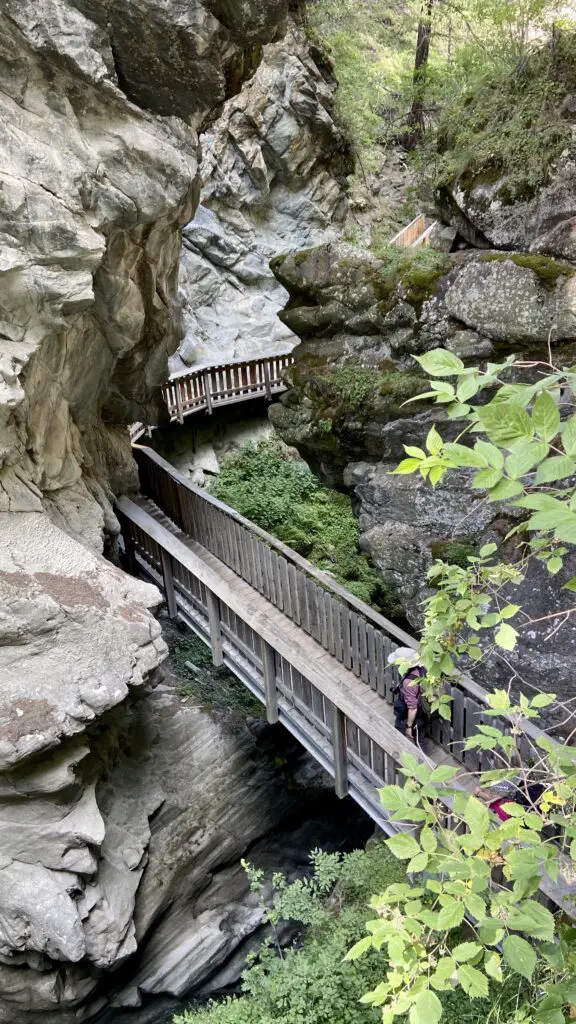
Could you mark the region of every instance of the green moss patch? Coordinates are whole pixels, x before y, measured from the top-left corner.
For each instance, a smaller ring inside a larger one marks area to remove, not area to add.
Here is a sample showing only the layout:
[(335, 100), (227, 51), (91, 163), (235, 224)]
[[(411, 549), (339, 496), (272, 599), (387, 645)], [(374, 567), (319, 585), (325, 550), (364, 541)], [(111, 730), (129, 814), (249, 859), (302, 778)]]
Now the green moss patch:
[(438, 291), (439, 283), (450, 271), (455, 263), (450, 255), (429, 248), (419, 249), (388, 244), (375, 244), (372, 251), (383, 264), (378, 275), (378, 298), (389, 307), (393, 298), (400, 295), (419, 311), (423, 303), (431, 298)]
[(530, 253), (485, 253), (480, 258), (482, 262), (502, 262), (511, 261), (517, 266), (532, 270), (543, 284), (553, 287), (560, 278), (566, 278), (574, 276), (574, 269), (569, 264), (558, 261), (548, 256)]

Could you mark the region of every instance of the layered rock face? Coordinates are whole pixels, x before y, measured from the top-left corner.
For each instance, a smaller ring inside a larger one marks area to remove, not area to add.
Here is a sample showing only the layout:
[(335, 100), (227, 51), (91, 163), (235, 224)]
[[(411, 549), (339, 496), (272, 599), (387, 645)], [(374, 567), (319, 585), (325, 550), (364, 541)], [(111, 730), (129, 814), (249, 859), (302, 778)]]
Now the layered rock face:
[[(483, 492), (470, 489), (469, 473), (453, 473), (433, 491), (419, 476), (393, 476), (389, 474), (404, 456), (403, 444), (422, 446), (431, 424), (444, 418), (440, 407), (421, 402), (406, 406), (402, 403), (429, 388), (412, 356), (442, 345), (471, 364), (512, 352), (546, 354), (549, 334), (559, 363), (572, 362), (576, 335), (576, 278), (572, 264), (530, 255), (493, 252), (428, 255), (426, 262), (405, 260), (393, 265), (346, 245), (329, 245), (273, 261), (273, 269), (292, 297), (281, 318), (302, 338), (290, 376), (291, 388), (269, 414), (286, 443), (294, 445), (330, 485), (350, 488), (355, 497), (362, 533), (360, 543), (396, 590), (412, 625), (421, 625), (421, 602), (426, 593), (426, 571), (435, 557), (463, 558), (478, 545), (493, 540), (500, 545), (519, 511), (483, 502)], [(570, 692), (576, 645), (576, 630), (567, 623), (549, 645), (547, 623), (534, 626), (506, 662), (489, 666), (487, 681), (508, 681), (517, 670), (521, 676), (555, 692)], [(558, 577), (554, 580), (552, 597), (550, 576), (536, 564), (521, 587), (514, 590), (514, 599), (533, 617), (571, 605), (568, 596), (559, 598)], [(441, 423), (442, 436), (453, 440), (461, 425), (448, 421)], [(510, 542), (502, 547), (505, 558), (515, 556)], [(575, 573), (576, 565), (565, 565), (566, 580)]]
[(111, 496), (136, 485), (125, 424), (137, 418), (151, 423), (158, 413), (158, 386), (179, 337), (175, 303), (181, 225), (191, 219), (199, 194), (197, 130), (256, 65), (261, 45), (282, 33), (285, 0), (56, 0), (0, 0), (0, 146), (2, 150), (0, 248), (0, 784), (0, 1021), (81, 1020), (101, 971), (118, 965), (135, 949), (134, 897), (146, 857), (148, 818), (165, 798), (154, 786), (136, 802), (126, 790), (117, 801), (102, 784), (109, 713), (126, 702), (128, 691), (149, 683), (166, 653), (150, 611), (159, 600), (155, 589), (127, 577), (101, 558), (103, 530), (116, 531)]
[(296, 340), (291, 331), (277, 319), (277, 312), (286, 303), (286, 293), (268, 268), (270, 258), (278, 253), (314, 245), (334, 237), (346, 214), (345, 175), (353, 171), (347, 140), (332, 116), (336, 84), (326, 57), (307, 40), (302, 30), (293, 22), (284, 40), (264, 47), (262, 63), (242, 92), (226, 103), (221, 118), (203, 135), (202, 200), (194, 219), (184, 228), (180, 281), (185, 337), (171, 363), (171, 372), (183, 372), (189, 364), (291, 349)]

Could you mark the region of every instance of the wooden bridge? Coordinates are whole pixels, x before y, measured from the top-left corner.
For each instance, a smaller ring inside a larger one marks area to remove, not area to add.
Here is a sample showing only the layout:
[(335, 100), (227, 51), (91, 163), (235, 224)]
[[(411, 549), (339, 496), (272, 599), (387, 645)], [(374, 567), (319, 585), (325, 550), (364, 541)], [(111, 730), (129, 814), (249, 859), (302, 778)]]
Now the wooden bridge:
[[(201, 411), (211, 414), (214, 410), (223, 406), (258, 398), (270, 399), (287, 389), (282, 374), (294, 361), (292, 354), (283, 352), (250, 359), (238, 359), (219, 364), (198, 364), (185, 373), (172, 376), (162, 388), (163, 397), (168, 408), (171, 422), (183, 424), (186, 417)], [(134, 423), (129, 429), (132, 443), (151, 430), (141, 423)]]
[[(391, 705), (397, 672), (386, 662), (391, 651), (399, 645), (416, 646), (412, 637), (341, 587), (335, 580), (245, 518), (192, 484), (152, 450), (135, 445), (142, 496), (134, 500), (122, 496), (117, 503), (127, 561), (133, 570), (145, 574), (162, 589), (170, 616), (179, 618), (211, 647), (215, 666), (225, 664), (265, 706), (269, 723), (281, 722), (334, 778), (339, 797), (350, 794), (388, 835), (407, 826), (390, 821), (380, 805), (377, 789), (388, 783), (404, 784), (399, 770), (401, 754), (410, 753), (419, 760), (462, 767), (458, 786), (474, 788), (474, 773), (490, 766), (489, 754), (463, 750), (464, 743), (482, 720), (494, 725), (494, 718), (483, 717), (487, 693), (468, 677), (450, 686), (451, 721), (434, 721), (427, 756), (395, 729)], [(573, 896), (573, 884), (561, 880), (556, 884), (543, 877), (541, 890), (550, 901), (559, 904)], [(529, 722), (525, 729), (533, 744), (544, 734)]]

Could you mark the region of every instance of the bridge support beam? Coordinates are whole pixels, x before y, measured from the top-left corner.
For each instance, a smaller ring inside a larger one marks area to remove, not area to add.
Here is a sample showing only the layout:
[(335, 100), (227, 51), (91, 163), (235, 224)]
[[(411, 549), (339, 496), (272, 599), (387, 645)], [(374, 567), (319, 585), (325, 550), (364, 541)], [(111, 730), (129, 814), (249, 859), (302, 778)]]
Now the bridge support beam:
[(178, 613), (174, 586), (172, 566), (172, 557), (163, 549), (161, 549), (161, 557), (165, 596), (165, 600), (169, 616), (172, 619), (176, 618)]
[(332, 738), (334, 762), (334, 769), (335, 787), (336, 795), (340, 798), (344, 798), (349, 792), (347, 769), (346, 737), (345, 714), (335, 705), (333, 705), (332, 724)]
[(222, 635), (220, 621), (220, 614), (219, 601), (216, 595), (211, 591), (207, 589), (207, 602), (211, 645), (212, 651), (212, 658), (215, 668), (224, 665), (223, 652)]
[(275, 724), (279, 721), (278, 700), (276, 682), (275, 653), (273, 648), (266, 641), (262, 640), (261, 646), (264, 684), (267, 720), (271, 724)]

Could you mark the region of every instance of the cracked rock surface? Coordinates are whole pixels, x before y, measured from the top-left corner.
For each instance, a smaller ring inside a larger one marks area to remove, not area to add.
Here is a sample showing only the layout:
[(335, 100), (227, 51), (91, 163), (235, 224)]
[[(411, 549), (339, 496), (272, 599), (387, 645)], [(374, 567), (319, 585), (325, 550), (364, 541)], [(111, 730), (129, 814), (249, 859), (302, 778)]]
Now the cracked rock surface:
[[(100, 976), (124, 963), (139, 943), (134, 908), (150, 840), (150, 819), (166, 801), (166, 789), (150, 774), (141, 793), (127, 763), (118, 775), (119, 734), (115, 715), (124, 716), (134, 695), (155, 680), (166, 649), (151, 611), (159, 600), (154, 588), (128, 577), (101, 557), (103, 535), (118, 532), (112, 496), (138, 486), (125, 425), (135, 420), (154, 422), (159, 414), (159, 386), (180, 336), (176, 292), (182, 226), (194, 215), (200, 190), (197, 132), (255, 68), (263, 44), (279, 38), (284, 29), (286, 0), (0, 0), (0, 873), (0, 1022), (62, 1024), (88, 1019), (105, 1001)], [(193, 741), (186, 749), (191, 776), (198, 769)], [(216, 747), (218, 730), (214, 725), (210, 745)], [(225, 757), (235, 760), (233, 741)], [(131, 746), (124, 735), (121, 754)]]
[(201, 204), (194, 218), (184, 229), (180, 281), (184, 338), (171, 362), (172, 372), (182, 372), (195, 363), (290, 350), (296, 340), (291, 330), (276, 317), (288, 296), (269, 268), (269, 260), (276, 254), (313, 245), (335, 237), (347, 211), (345, 176), (353, 171), (348, 142), (334, 118), (335, 81), (327, 56), (308, 41), (302, 28), (292, 21), (284, 39), (264, 47), (261, 65), (240, 93), (226, 103), (221, 116), (203, 137), (202, 186)]

